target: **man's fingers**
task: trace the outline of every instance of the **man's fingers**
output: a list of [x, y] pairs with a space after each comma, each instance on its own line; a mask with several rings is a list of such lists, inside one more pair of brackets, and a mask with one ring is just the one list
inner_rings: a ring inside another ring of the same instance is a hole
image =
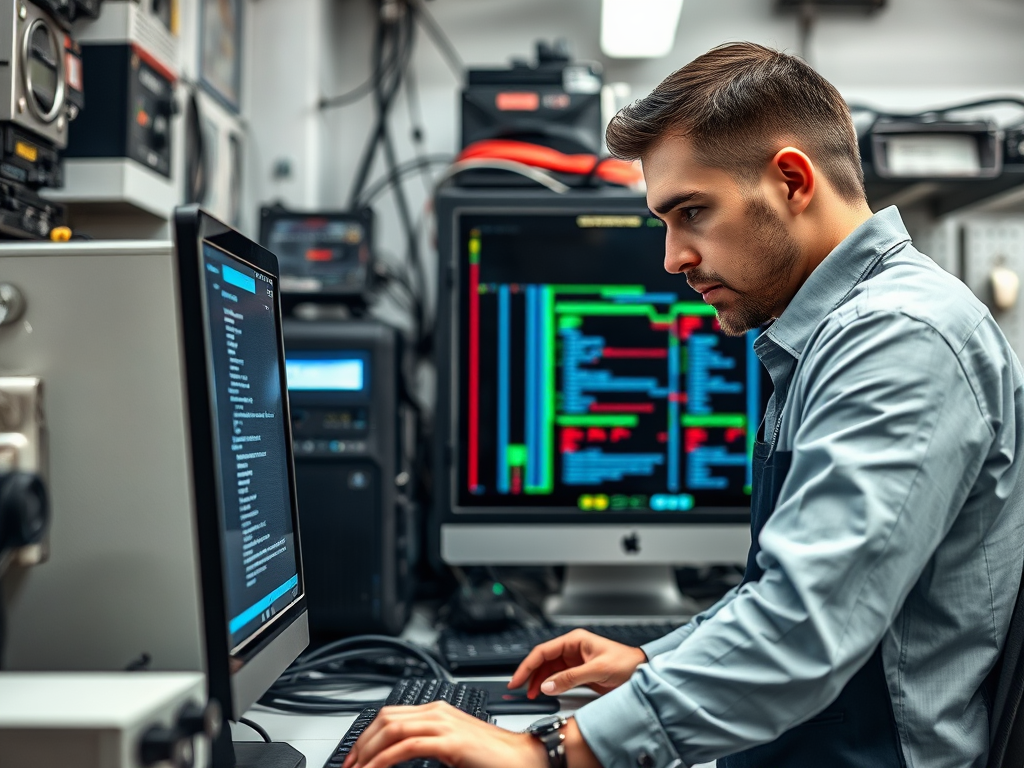
[[447, 754], [451, 749], [447, 744], [450, 740], [440, 737], [421, 736], [408, 738], [388, 747], [375, 754], [368, 762], [359, 761], [356, 765], [360, 768], [389, 768], [402, 762], [416, 758], [435, 758], [444, 763], [452, 763], [452, 757]]
[[534, 647], [515, 671], [509, 684], [510, 689], [521, 687], [529, 678], [534, 671], [546, 662], [560, 658], [564, 655], [568, 634]]
[[528, 698], [535, 698], [540, 692], [542, 683], [554, 674], [569, 668], [569, 665], [565, 663], [563, 659], [557, 659], [543, 664], [532, 674], [528, 682], [527, 693]]
[[549, 676], [540, 686], [540, 691], [548, 695], [555, 695], [560, 694], [579, 686], [597, 683], [603, 683], [607, 677], [604, 665], [593, 663], [589, 663], [573, 667]]
[[509, 689], [521, 687], [543, 664], [560, 659], [564, 662], [565, 666], [573, 666], [583, 662], [581, 645], [587, 638], [592, 637], [591, 633], [581, 629], [575, 629], [568, 633], [534, 647], [517, 669], [509, 683]]
[[350, 768], [352, 764], [365, 765], [366, 760], [395, 744], [409, 739], [435, 735], [444, 730], [443, 717], [463, 714], [443, 702], [436, 702], [431, 704], [420, 706], [400, 706], [384, 708], [362, 734], [352, 749], [352, 754], [356, 755], [354, 763], [347, 762]]

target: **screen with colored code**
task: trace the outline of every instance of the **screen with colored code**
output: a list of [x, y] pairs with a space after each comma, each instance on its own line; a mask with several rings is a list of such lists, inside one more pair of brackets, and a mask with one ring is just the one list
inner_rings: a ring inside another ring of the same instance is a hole
[[663, 271], [665, 228], [658, 219], [644, 214], [465, 213], [459, 223], [458, 382], [455, 399], [459, 438], [458, 507], [543, 507], [597, 513], [606, 511], [671, 512], [730, 510], [749, 505], [752, 449], [768, 386], [752, 347], [759, 330], [732, 338], [721, 331], [714, 310], [678, 276]]

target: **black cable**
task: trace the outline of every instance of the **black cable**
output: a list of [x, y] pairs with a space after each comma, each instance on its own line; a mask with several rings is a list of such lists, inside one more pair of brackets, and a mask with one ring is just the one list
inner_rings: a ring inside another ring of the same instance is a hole
[[370, 206], [381, 195], [402, 179], [412, 174], [421, 172], [435, 165], [449, 165], [454, 159], [452, 155], [438, 153], [436, 154], [424, 155], [401, 163], [395, 171], [377, 179], [366, 187], [359, 202], [360, 207]]
[[397, 63], [397, 59], [390, 59], [383, 68], [375, 66], [372, 75], [361, 84], [346, 92], [335, 96], [322, 98], [318, 105], [319, 109], [324, 110], [345, 106], [356, 102], [372, 94], [380, 81], [390, 73], [390, 69]]
[[1012, 104], [1024, 108], [1024, 99], [1016, 96], [1006, 96], [1004, 97], [993, 97], [980, 100], [912, 113], [900, 113], [884, 111], [864, 104], [852, 103], [847, 105], [851, 112], [866, 112], [872, 114], [877, 118], [882, 118], [904, 120], [917, 120], [922, 121], [927, 118], [944, 116], [950, 113], [1003, 104]]
[[[416, 279], [421, 296], [425, 295], [427, 280], [425, 268], [419, 251], [419, 237], [411, 216], [409, 203], [404, 189], [401, 182], [396, 182], [393, 188], [396, 205], [402, 225], [406, 235], [408, 252], [408, 259]], [[392, 175], [397, 175], [398, 165], [394, 146], [389, 132], [386, 128], [383, 141], [384, 153], [386, 163]], [[416, 324], [417, 347], [422, 337], [424, 322], [424, 313], [422, 301], [417, 303]]]
[[399, 651], [424, 663], [438, 678], [447, 679], [448, 675], [437, 660], [425, 649], [408, 642], [392, 637], [384, 635], [360, 635], [335, 641], [306, 654], [297, 661], [303, 665], [307, 664], [316, 658], [329, 657], [350, 648], [363, 648], [373, 651], [378, 651], [382, 648]]
[[[406, 106], [411, 128], [411, 136], [413, 149], [417, 159], [423, 161], [425, 157], [424, 149], [425, 139], [424, 123], [420, 101], [419, 87], [411, 57], [404, 76], [405, 80]], [[429, 197], [432, 192], [432, 185], [426, 168], [422, 168], [423, 172], [420, 174], [424, 184], [425, 193]]]
[[211, 172], [209, 165], [210, 159], [202, 124], [197, 93], [194, 86], [189, 86], [186, 104], [185, 124], [186, 128], [186, 159], [185, 186], [186, 202], [203, 204], [206, 200]]
[[433, 41], [459, 83], [463, 83], [466, 67], [457, 50], [442, 28], [434, 18], [422, 0], [411, 0], [418, 14], [417, 18]]
[[248, 727], [257, 733], [265, 743], [271, 743], [272, 740], [269, 734], [262, 726], [248, 718], [243, 717], [239, 717], [237, 722]]
[[[404, 66], [397, 74], [396, 80], [389, 92], [378, 86], [376, 93], [378, 114], [382, 116], [379, 142], [382, 147], [385, 164], [390, 175], [396, 178], [393, 189], [396, 206], [407, 241], [407, 259], [414, 274], [421, 299], [414, 304], [414, 327], [417, 351], [421, 347], [424, 334], [425, 316], [423, 297], [426, 291], [427, 278], [420, 252], [418, 234], [414, 225], [409, 202], [402, 184], [398, 177], [398, 165], [397, 156], [388, 123], [387, 116], [395, 94], [401, 86], [401, 75], [405, 70]], [[407, 6], [405, 33], [405, 40], [394, 44], [401, 46], [404, 52], [401, 56], [407, 65], [415, 43], [415, 24], [412, 8]], [[400, 38], [402, 30], [400, 26], [397, 31]]]
[[378, 23], [375, 37], [373, 54], [375, 67], [382, 68], [388, 46], [390, 41], [390, 53], [396, 63], [393, 79], [382, 77], [375, 84], [376, 121], [364, 149], [349, 198], [349, 208], [354, 207], [355, 201], [359, 199], [368, 176], [378, 147], [382, 140], [386, 127], [389, 110], [402, 81], [402, 75], [412, 50], [412, 21], [411, 14], [407, 12], [393, 22], [385, 19], [378, 3]]
[[323, 97], [319, 102], [317, 107], [321, 110], [326, 110], [345, 106], [356, 102], [372, 93], [379, 75], [376, 74], [368, 80], [348, 92], [331, 97]]
[[[263, 706], [293, 713], [336, 713], [357, 712], [368, 706], [380, 703], [380, 699], [340, 699], [316, 694], [327, 691], [349, 693], [373, 686], [392, 685], [403, 677], [429, 675], [446, 681], [450, 678], [437, 659], [424, 649], [392, 637], [377, 635], [364, 635], [333, 642], [304, 655], [294, 662], [258, 701]], [[366, 663], [392, 669], [391, 673], [365, 670]]]

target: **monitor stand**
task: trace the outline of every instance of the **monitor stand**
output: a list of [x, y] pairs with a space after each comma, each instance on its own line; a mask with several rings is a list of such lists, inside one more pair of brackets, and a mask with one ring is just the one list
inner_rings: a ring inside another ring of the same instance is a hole
[[236, 768], [304, 768], [306, 764], [306, 757], [285, 742], [268, 742], [256, 741], [252, 742], [233, 742]]
[[680, 593], [673, 568], [666, 565], [568, 565], [561, 593], [551, 597], [545, 603], [545, 612], [555, 623], [568, 623], [595, 620], [625, 619], [632, 620], [687, 620], [700, 610], [695, 602]]

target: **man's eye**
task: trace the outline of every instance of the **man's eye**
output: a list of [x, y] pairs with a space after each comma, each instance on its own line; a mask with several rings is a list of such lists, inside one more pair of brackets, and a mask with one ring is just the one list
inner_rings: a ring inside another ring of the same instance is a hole
[[696, 217], [701, 209], [700, 207], [688, 207], [681, 210], [681, 212], [685, 221], [692, 222]]

